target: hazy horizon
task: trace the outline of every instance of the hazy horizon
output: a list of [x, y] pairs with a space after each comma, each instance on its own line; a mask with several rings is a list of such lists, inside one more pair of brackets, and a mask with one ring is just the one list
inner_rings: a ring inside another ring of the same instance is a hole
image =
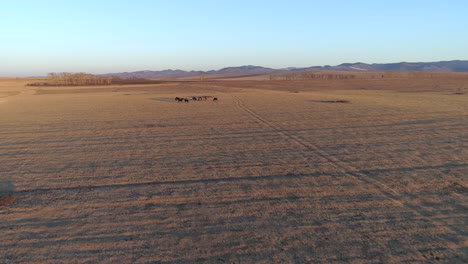
[[286, 3], [282, 1], [238, 1], [230, 3], [214, 1], [173, 1], [169, 2], [137, 1], [101, 1], [97, 3], [87, 0], [79, 3], [64, 3], [60, 1], [17, 1], [3, 4], [0, 24], [6, 25], [2, 33], [0, 75], [6, 77], [43, 76], [49, 72], [86, 72], [100, 74], [115, 72], [176, 69], [208, 71], [232, 66], [253, 65], [276, 68], [319, 66], [358, 62], [371, 63], [422, 62], [460, 60], [466, 59], [467, 35], [463, 33], [468, 24], [464, 14], [468, 7], [468, 3], [464, 1], [413, 1], [409, 3], [400, 0], [389, 3], [378, 3], [366, 0], [349, 3], [328, 3], [316, 1], [297, 1]]
[[[97, 72], [75, 71], [68, 71], [74, 73], [84, 72], [88, 73], [97, 74], [106, 74], [132, 72], [157, 71], [166, 71], [164, 70], [175, 71], [180, 70], [189, 72], [190, 71], [204, 71], [204, 72], [221, 70], [225, 68], [233, 68], [246, 66], [250, 66], [270, 68], [278, 70], [278, 69], [297, 68], [303, 68], [319, 66], [337, 66], [343, 64], [351, 63], [354, 64], [354, 63], [375, 64], [411, 63], [430, 63], [432, 62], [418, 61], [419, 62], [413, 61], [409, 61], [387, 62], [374, 62], [370, 63], [361, 61], [354, 62], [345, 62], [334, 65], [309, 65], [302, 67], [297, 67], [293, 66], [285, 67], [280, 68], [268, 67], [261, 65], [253, 65], [249, 64], [239, 65], [228, 65], [221, 68], [205, 69], [202, 70], [198, 69], [190, 69], [170, 68], [154, 70], [150, 69], [142, 69], [131, 71], [107, 72]], [[0, 76], [1, 77], [46, 77], [49, 72], [42, 75], [35, 75], [13, 76]], [[468, 60], [448, 60], [451, 61], [468, 61]], [[64, 72], [68, 72], [66, 71], [52, 71], [57, 73]]]

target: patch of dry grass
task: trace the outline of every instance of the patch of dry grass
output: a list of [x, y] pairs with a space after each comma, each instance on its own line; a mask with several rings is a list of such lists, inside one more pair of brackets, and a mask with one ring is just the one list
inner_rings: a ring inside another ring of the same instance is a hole
[[[27, 90], [20, 84], [0, 85], [4, 91], [22, 91], [4, 98], [0, 107], [0, 174], [15, 182], [17, 201], [11, 206], [0, 208], [0, 259], [7, 263], [89, 262], [112, 263], [417, 263], [441, 261], [448, 263], [466, 263], [467, 160], [466, 136], [468, 107], [466, 95], [452, 95], [453, 88], [461, 85], [462, 81], [449, 79], [439, 83], [428, 80], [359, 80], [295, 82], [275, 81], [216, 81], [106, 87], [64, 87]], [[220, 98], [219, 102], [206, 101], [183, 104], [175, 102], [172, 97], [210, 95]], [[329, 101], [344, 100], [352, 103], [317, 103], [313, 100]]]

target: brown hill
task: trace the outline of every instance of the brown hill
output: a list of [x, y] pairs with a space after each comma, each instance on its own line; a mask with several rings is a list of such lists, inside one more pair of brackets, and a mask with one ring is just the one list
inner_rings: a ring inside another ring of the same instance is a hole
[[294, 72], [308, 70], [322, 70], [326, 71], [330, 70], [337, 71], [405, 71], [428, 72], [468, 72], [468, 61], [458, 60], [453, 61], [421, 62], [411, 63], [407, 62], [380, 64], [369, 64], [360, 62], [354, 63], [344, 63], [339, 65], [333, 66], [328, 65], [324, 66], [316, 66], [297, 68], [293, 67], [282, 69], [276, 69], [250, 65], [233, 67], [227, 67], [219, 70], [201, 71], [168, 70], [158, 71], [152, 71], [148, 70], [144, 71], [113, 73], [105, 74], [105, 76], [116, 76], [122, 78], [166, 79], [169, 78], [181, 78], [205, 75], [224, 75], [229, 74], [242, 75], [265, 74], [283, 72]]

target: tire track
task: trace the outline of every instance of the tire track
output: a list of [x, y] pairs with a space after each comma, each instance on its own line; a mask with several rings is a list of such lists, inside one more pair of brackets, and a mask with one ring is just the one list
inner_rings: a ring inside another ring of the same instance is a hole
[[[356, 180], [374, 187], [385, 197], [395, 203], [405, 208], [419, 216], [423, 219], [437, 226], [442, 226], [458, 235], [466, 237], [468, 233], [456, 227], [451, 225], [440, 219], [432, 219], [427, 217], [425, 211], [416, 206], [406, 203], [402, 201], [402, 195], [381, 182], [368, 176], [357, 169], [342, 161], [319, 148], [309, 143], [300, 137], [292, 134], [268, 121], [247, 107], [239, 97], [232, 95], [236, 102], [238, 108], [249, 115], [259, 123], [272, 129], [283, 136], [283, 137], [292, 141], [307, 151], [313, 152], [344, 171], [344, 174], [355, 179]], [[458, 246], [445, 239], [446, 242], [451, 244], [457, 248]], [[308, 165], [312, 165], [308, 162], [307, 160]]]

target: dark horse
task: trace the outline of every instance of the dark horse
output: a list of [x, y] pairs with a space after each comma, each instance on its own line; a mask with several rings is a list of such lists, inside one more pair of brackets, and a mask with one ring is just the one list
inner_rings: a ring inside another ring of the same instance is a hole
[[185, 98], [183, 99], [185, 103], [189, 103], [189, 99]]
[[218, 101], [218, 98], [214, 97], [213, 100], [214, 101]]

